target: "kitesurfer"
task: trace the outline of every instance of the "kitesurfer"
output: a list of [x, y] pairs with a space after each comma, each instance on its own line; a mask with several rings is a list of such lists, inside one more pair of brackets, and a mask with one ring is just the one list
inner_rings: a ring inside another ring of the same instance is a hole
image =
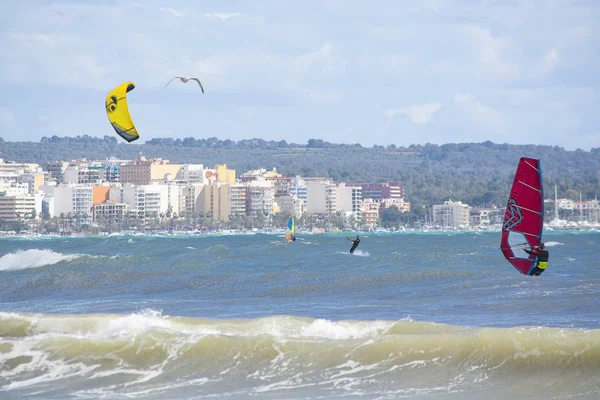
[[354, 240], [351, 239], [347, 237], [345, 238], [348, 240], [351, 242], [352, 242], [352, 246], [350, 250], [350, 254], [354, 254], [353, 253], [358, 246], [360, 242], [360, 240], [359, 235], [356, 235], [356, 239]]
[[548, 262], [549, 256], [549, 252], [545, 248], [545, 243], [541, 242], [531, 250], [524, 248], [523, 249], [526, 253], [534, 255], [537, 257], [537, 264], [529, 274], [531, 276], [538, 276], [542, 274], [546, 269]]

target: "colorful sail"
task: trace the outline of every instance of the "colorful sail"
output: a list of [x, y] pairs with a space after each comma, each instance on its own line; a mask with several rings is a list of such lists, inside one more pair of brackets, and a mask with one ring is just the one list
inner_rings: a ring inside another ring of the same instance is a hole
[[288, 243], [291, 240], [294, 233], [295, 227], [295, 222], [294, 217], [290, 217], [288, 221], [287, 227], [286, 230], [286, 235], [285, 239]]
[[110, 122], [118, 135], [119, 135], [129, 143], [138, 139], [139, 135], [132, 121], [129, 111], [126, 98], [126, 94], [135, 88], [134, 82], [125, 82], [114, 89], [107, 95], [105, 103], [106, 112]]
[[518, 257], [514, 252], [515, 248], [520, 251], [520, 247], [528, 247], [532, 248], [538, 245], [542, 238], [544, 210], [543, 205], [543, 187], [540, 160], [522, 157], [519, 161], [513, 182], [506, 209], [502, 227], [501, 250], [505, 258], [521, 273], [528, 275], [535, 266], [538, 258], [534, 255], [529, 255], [523, 252], [523, 257]]

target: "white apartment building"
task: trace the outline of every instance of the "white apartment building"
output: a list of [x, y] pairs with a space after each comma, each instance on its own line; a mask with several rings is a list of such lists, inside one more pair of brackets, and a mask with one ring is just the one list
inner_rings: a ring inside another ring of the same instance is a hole
[[337, 210], [337, 185], [327, 180], [315, 180], [313, 181], [307, 181], [307, 188], [306, 212], [310, 214], [334, 214]]
[[21, 195], [30, 193], [29, 183], [27, 183], [12, 181], [4, 181], [0, 180], [0, 195], [4, 194], [8, 196]]
[[93, 185], [99, 185], [106, 180], [106, 170], [99, 168], [91, 168], [86, 165], [69, 165], [64, 171], [62, 177], [62, 183], [72, 184]]
[[433, 205], [433, 223], [435, 226], [455, 228], [464, 227], [469, 227], [470, 215], [470, 206], [459, 201], [456, 202], [449, 200], [442, 205]]
[[42, 210], [42, 195], [39, 193], [32, 194], [26, 193], [27, 194], [20, 193], [22, 194], [4, 195], [0, 195], [0, 220], [9, 221], [14, 221], [35, 218], [36, 220], [40, 218]]
[[207, 184], [206, 171], [203, 164], [183, 164], [176, 178], [189, 184], [196, 183]]
[[230, 199], [231, 215], [247, 215], [247, 196], [246, 185], [240, 184], [231, 185], [230, 190]]
[[89, 224], [92, 222], [93, 190], [92, 186], [62, 185], [56, 186], [43, 186], [44, 192], [53, 197], [53, 201], [54, 209], [51, 214], [55, 216], [67, 215], [70, 214], [75, 217], [76, 222], [80, 225]]
[[359, 221], [361, 221], [362, 213], [361, 205], [363, 200], [362, 195], [362, 186], [346, 186], [345, 183], [340, 183], [336, 189], [336, 212], [342, 212], [349, 216], [353, 215]]
[[126, 184], [122, 186], [122, 202], [129, 206], [130, 211], [135, 212], [139, 218], [156, 218], [169, 213], [179, 213], [179, 190], [175, 184], [161, 184], [139, 185]]
[[307, 197], [307, 182], [299, 175], [292, 178], [290, 186], [289, 194], [294, 197], [302, 200], [306, 203]]
[[104, 203], [98, 204], [93, 205], [93, 215], [94, 221], [111, 221], [118, 222], [122, 220], [126, 214], [128, 210], [128, 205], [125, 203], [120, 203], [109, 201]]
[[246, 209], [247, 215], [256, 216], [260, 213], [264, 215], [269, 215], [273, 214], [274, 200], [274, 189], [271, 181], [268, 181], [263, 178], [257, 178], [256, 180], [250, 181], [245, 184], [246, 188]]

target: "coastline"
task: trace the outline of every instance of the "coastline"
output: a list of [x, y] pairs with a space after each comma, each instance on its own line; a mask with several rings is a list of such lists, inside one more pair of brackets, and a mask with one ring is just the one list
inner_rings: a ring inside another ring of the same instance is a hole
[[[255, 229], [223, 229], [201, 230], [174, 230], [170, 231], [164, 230], [124, 230], [112, 232], [103, 232], [99, 234], [80, 232], [68, 232], [48, 234], [29, 232], [0, 231], [0, 239], [7, 238], [24, 238], [28, 239], [39, 238], [82, 238], [128, 236], [165, 236], [174, 237], [181, 236], [185, 237], [194, 236], [220, 236], [243, 235], [259, 235], [257, 234], [280, 236], [285, 235], [285, 229]], [[459, 228], [452, 229], [431, 227], [413, 228], [405, 228], [393, 230], [380, 228], [371, 230], [347, 230], [316, 228], [309, 230], [297, 229], [297, 235], [328, 235], [332, 234], [347, 235], [352, 234], [375, 235], [437, 234], [496, 233], [501, 232], [501, 225], [485, 227]], [[585, 232], [600, 233], [600, 224], [595, 225], [571, 226], [554, 227], [550, 226], [544, 228], [545, 233], [549, 232], [556, 233], [574, 233]]]

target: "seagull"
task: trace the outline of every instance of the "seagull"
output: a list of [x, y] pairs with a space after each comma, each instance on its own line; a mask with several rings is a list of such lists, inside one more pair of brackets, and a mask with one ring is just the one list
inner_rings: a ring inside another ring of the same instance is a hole
[[186, 83], [191, 80], [196, 81], [198, 84], [203, 94], [204, 92], [204, 90], [202, 85], [198, 78], [190, 77], [173, 77], [165, 86], [165, 87], [169, 85], [173, 80], [178, 79], [182, 82], [185, 83]]

